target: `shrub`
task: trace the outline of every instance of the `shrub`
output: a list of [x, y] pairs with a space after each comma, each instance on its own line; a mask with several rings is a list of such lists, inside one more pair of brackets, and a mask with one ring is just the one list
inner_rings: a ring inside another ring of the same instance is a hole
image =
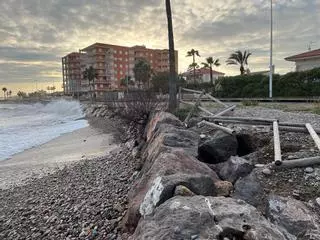
[[258, 106], [259, 104], [259, 102], [254, 100], [244, 100], [241, 102], [243, 106]]
[[[184, 121], [188, 115], [192, 108], [192, 106], [185, 106], [187, 107], [177, 109], [174, 113], [175, 116], [179, 118], [180, 121]], [[197, 117], [199, 114], [199, 110], [200, 109], [196, 108], [191, 117]]]

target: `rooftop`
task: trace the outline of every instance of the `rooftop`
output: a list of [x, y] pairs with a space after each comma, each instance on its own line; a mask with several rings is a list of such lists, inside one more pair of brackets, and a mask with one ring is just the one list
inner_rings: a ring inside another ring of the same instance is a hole
[[285, 60], [290, 61], [294, 61], [304, 59], [313, 58], [317, 57], [315, 58], [320, 58], [320, 49], [315, 49], [317, 50], [314, 50], [302, 53], [295, 55], [285, 58]]

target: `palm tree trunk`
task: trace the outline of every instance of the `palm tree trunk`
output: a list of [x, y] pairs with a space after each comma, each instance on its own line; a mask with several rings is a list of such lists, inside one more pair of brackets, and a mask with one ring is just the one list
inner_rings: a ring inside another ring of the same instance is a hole
[[210, 83], [213, 87], [213, 76], [212, 65], [210, 65]]
[[169, 72], [170, 70], [169, 79], [169, 110], [170, 112], [174, 112], [177, 107], [177, 100], [176, 95], [177, 91], [176, 82], [175, 62], [174, 41], [173, 31], [172, 20], [171, 4], [170, 0], [165, 0], [166, 5], [166, 9], [168, 24], [168, 31], [169, 51]]
[[244, 75], [245, 69], [244, 71], [244, 66], [242, 65], [241, 64], [240, 69], [241, 75]]
[[193, 52], [193, 70], [194, 84], [196, 84], [196, 72], [195, 59], [195, 55]]

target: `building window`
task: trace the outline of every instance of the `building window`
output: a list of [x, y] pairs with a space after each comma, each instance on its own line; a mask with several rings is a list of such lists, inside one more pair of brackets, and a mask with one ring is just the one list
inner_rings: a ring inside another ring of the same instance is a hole
[[127, 52], [126, 50], [125, 55], [128, 55], [128, 51]]
[[123, 73], [123, 71], [120, 71], [121, 76]]
[[122, 66], [124, 65], [120, 64], [120, 68], [124, 67]]
[[115, 67], [117, 67], [117, 64], [114, 64]]
[[122, 50], [120, 50], [120, 54], [122, 54]]
[[103, 88], [103, 84], [100, 84], [100, 88]]

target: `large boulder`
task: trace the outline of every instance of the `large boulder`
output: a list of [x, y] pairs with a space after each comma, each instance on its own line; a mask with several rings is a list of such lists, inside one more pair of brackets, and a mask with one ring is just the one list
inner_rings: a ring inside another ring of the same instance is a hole
[[254, 167], [250, 162], [240, 157], [235, 156], [231, 156], [228, 161], [219, 164], [218, 163], [216, 167], [217, 169], [217, 173], [222, 180], [225, 180], [234, 183], [241, 177], [244, 177], [251, 173]]
[[284, 230], [279, 228], [266, 220], [253, 206], [249, 205], [243, 201], [230, 198], [218, 197], [206, 197], [202, 196], [186, 197], [177, 196], [167, 201], [158, 207], [153, 215], [150, 215], [141, 220], [133, 235], [128, 239], [133, 240], [151, 240], [155, 239], [159, 240], [210, 239], [214, 240], [237, 239], [260, 240], [293, 240], [297, 238], [289, 234]]
[[161, 124], [169, 124], [172, 126], [174, 126], [183, 127], [183, 123], [175, 116], [174, 115], [167, 112], [163, 112], [161, 111], [155, 113], [151, 116], [149, 121], [146, 127], [145, 132], [145, 136], [147, 141], [149, 141], [154, 133]]
[[207, 141], [200, 145], [199, 150], [198, 148], [199, 159], [207, 163], [214, 164], [215, 164], [227, 161], [231, 156], [236, 156], [237, 154], [238, 144], [236, 136], [228, 134], [222, 131], [217, 131], [211, 139]]
[[[274, 223], [286, 229], [290, 233], [298, 237], [298, 239], [320, 239], [320, 223], [318, 217], [302, 202], [295, 199], [288, 197], [288, 198], [272, 195], [268, 197], [268, 202], [266, 212], [266, 216]], [[316, 236], [319, 238], [314, 238]]]
[[174, 195], [174, 191], [177, 186], [182, 185], [186, 187], [196, 194], [207, 195], [216, 195], [215, 184], [219, 179], [215, 172], [203, 163], [198, 161], [197, 159], [189, 155], [182, 149], [176, 148], [178, 149], [173, 149], [169, 152], [165, 151], [160, 153], [155, 159], [147, 170], [145, 169], [140, 179], [138, 179], [133, 189], [129, 194], [130, 204], [129, 202], [128, 210], [123, 222], [123, 226], [125, 230], [130, 232], [134, 230], [141, 216], [145, 216], [153, 213], [154, 209], [162, 203]]
[[261, 204], [263, 204], [262, 201], [264, 194], [263, 188], [260, 181], [259, 176], [259, 169], [254, 169], [250, 174], [246, 176], [241, 178], [235, 183], [234, 188], [234, 192], [233, 197], [243, 200], [252, 205], [256, 207], [260, 205]]

